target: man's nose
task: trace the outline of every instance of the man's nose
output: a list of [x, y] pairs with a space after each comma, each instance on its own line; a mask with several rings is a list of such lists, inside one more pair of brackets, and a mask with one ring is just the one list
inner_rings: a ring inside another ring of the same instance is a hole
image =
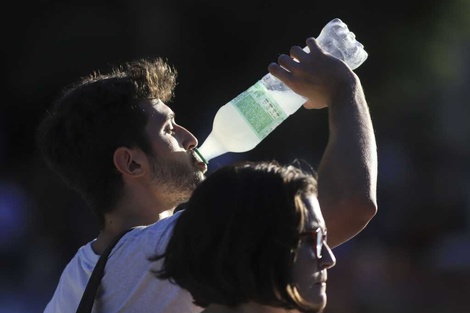
[[198, 146], [198, 141], [196, 137], [189, 131], [185, 128], [181, 126], [179, 126], [180, 128], [180, 141], [185, 150], [191, 150]]

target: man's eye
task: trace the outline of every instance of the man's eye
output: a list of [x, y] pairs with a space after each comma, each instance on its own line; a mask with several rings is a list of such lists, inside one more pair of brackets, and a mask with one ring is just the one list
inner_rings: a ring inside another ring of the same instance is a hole
[[175, 133], [174, 128], [168, 128], [164, 131], [169, 134], [174, 134]]

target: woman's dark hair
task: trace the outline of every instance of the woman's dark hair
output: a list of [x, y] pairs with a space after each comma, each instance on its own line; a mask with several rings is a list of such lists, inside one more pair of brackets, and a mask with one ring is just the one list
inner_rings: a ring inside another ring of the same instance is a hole
[[148, 117], [140, 104], [144, 101], [159, 99], [165, 102], [171, 100], [176, 82], [176, 71], [160, 58], [135, 60], [113, 68], [106, 74], [96, 72], [68, 88], [56, 101], [40, 125], [37, 132], [37, 145], [48, 165], [59, 174], [68, 185], [80, 193], [103, 224], [105, 212], [109, 212], [118, 200], [123, 186], [121, 175], [114, 167], [113, 158], [114, 151], [121, 146], [141, 148], [145, 152], [152, 155], [151, 145], [145, 131]]
[[197, 187], [177, 222], [165, 253], [151, 260], [163, 259], [162, 269], [155, 271], [158, 278], [167, 279], [192, 293], [195, 304], [204, 307], [212, 303], [233, 306], [252, 301], [267, 305], [293, 309], [308, 310], [309, 306], [298, 294], [293, 284], [291, 269], [299, 239], [299, 233], [303, 231], [308, 213], [303, 201], [307, 195], [316, 195], [316, 180], [313, 173], [306, 173], [294, 166], [281, 166], [277, 161], [256, 163], [246, 162], [224, 167], [214, 172]]

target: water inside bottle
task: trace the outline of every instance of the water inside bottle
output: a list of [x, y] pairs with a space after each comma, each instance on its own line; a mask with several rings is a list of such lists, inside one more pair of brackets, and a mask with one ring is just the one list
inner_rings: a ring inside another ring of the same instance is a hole
[[[215, 117], [212, 131], [197, 152], [199, 153], [206, 163], [211, 159], [227, 152], [243, 152], [251, 150], [257, 145], [285, 119], [296, 111], [308, 100], [295, 93], [279, 80], [268, 73], [257, 83], [225, 105], [220, 108]], [[354, 33], [350, 32], [346, 24], [337, 18], [329, 22], [322, 30], [317, 39], [320, 46], [329, 53], [342, 60], [353, 70], [361, 65], [366, 59], [368, 55], [365, 51], [363, 45], [356, 40]], [[252, 105], [240, 101], [239, 97], [246, 93], [254, 92], [255, 96], [251, 99]], [[309, 52], [308, 47], [304, 47], [305, 51]], [[273, 121], [268, 120], [270, 115]]]

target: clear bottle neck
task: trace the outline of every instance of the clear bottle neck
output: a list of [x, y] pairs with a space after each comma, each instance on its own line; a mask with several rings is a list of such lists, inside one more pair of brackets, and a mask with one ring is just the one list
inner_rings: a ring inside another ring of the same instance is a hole
[[200, 155], [204, 158], [205, 163], [207, 163], [212, 159], [223, 154], [228, 152], [228, 151], [224, 146], [216, 137], [213, 132], [211, 132], [202, 145], [202, 146], [198, 148], [198, 151]]

